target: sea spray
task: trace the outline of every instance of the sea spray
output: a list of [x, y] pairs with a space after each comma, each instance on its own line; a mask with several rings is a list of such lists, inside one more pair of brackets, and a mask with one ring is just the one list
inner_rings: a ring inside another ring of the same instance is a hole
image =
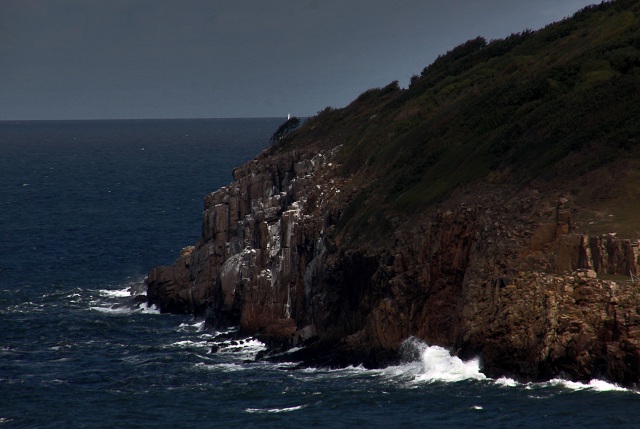
[[459, 358], [451, 355], [447, 349], [437, 346], [431, 346], [413, 337], [411, 337], [403, 342], [400, 351], [403, 362], [407, 362], [402, 367], [413, 376], [413, 380], [417, 382], [456, 382], [466, 380], [485, 380], [486, 376], [480, 371], [480, 365], [478, 357], [468, 361], [463, 361]]

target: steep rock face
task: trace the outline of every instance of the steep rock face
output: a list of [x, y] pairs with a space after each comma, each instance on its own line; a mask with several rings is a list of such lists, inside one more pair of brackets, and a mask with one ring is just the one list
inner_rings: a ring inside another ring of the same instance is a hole
[[174, 266], [153, 268], [148, 277], [148, 301], [165, 311], [195, 313], [206, 317], [211, 324], [240, 326], [241, 332], [284, 345], [309, 344], [297, 356], [310, 362], [333, 365], [360, 363], [377, 367], [396, 360], [402, 341], [411, 336], [449, 348], [462, 357], [481, 356], [485, 371], [491, 375], [517, 375], [526, 379], [540, 379], [562, 374], [575, 378], [606, 377], [629, 384], [637, 382], [640, 371], [640, 336], [637, 285], [596, 279], [597, 274], [637, 274], [639, 241], [618, 239], [614, 234], [594, 237], [578, 233], [574, 215], [580, 210], [568, 199], [532, 189], [486, 186], [460, 191], [435, 211], [387, 220], [392, 227], [384, 241], [368, 240], [366, 245], [345, 245], [345, 232], [336, 232], [336, 224], [358, 190], [336, 172], [336, 148], [329, 151], [297, 151], [273, 156], [266, 153], [234, 171], [234, 182], [206, 197], [201, 241], [184, 250]]
[[639, 334], [638, 329], [639, 317], [636, 310], [638, 305], [638, 289], [630, 285], [590, 278], [590, 272], [585, 270], [574, 275], [551, 275], [539, 273], [522, 273], [506, 286], [500, 284], [488, 291], [496, 297], [494, 304], [495, 316], [485, 328], [488, 333], [474, 332], [467, 340], [476, 343], [487, 363], [487, 370], [496, 374], [511, 373], [520, 374], [532, 379], [545, 378], [562, 375], [585, 380], [597, 377], [606, 377], [627, 384], [632, 384], [638, 381], [640, 350], [638, 346]]
[[[341, 191], [328, 180], [326, 184], [323, 178], [335, 167], [330, 161], [336, 150], [327, 153], [297, 151], [274, 157], [262, 156], [233, 171], [235, 181], [230, 186], [222, 188], [206, 197], [201, 241], [197, 245], [183, 250], [179, 259], [172, 267], [159, 267], [152, 270], [147, 278], [149, 303], [158, 305], [163, 311], [206, 315], [212, 323], [220, 325], [239, 325], [244, 332], [259, 333], [266, 337], [295, 343], [315, 335], [310, 308], [312, 290], [326, 254], [324, 223], [332, 214], [328, 201]], [[310, 206], [315, 216], [308, 216]]]

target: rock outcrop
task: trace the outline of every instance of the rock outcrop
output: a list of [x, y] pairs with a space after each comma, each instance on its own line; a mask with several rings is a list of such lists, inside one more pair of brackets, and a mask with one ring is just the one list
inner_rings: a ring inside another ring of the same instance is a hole
[[312, 307], [320, 305], [314, 289], [321, 274], [326, 256], [336, 246], [331, 242], [330, 221], [336, 202], [345, 200], [335, 180], [327, 178], [335, 167], [330, 160], [337, 149], [329, 153], [296, 151], [275, 157], [262, 156], [235, 170], [233, 184], [206, 196], [201, 241], [195, 246], [184, 249], [174, 266], [153, 268], [148, 277], [148, 301], [165, 311], [206, 315], [210, 322], [217, 325], [239, 325], [243, 333], [259, 333], [264, 337], [294, 345], [315, 336]]
[[526, 379], [543, 379], [561, 374], [575, 378], [606, 377], [629, 384], [637, 382], [640, 371], [640, 319], [637, 286], [628, 281], [598, 280], [597, 275], [638, 274], [638, 241], [619, 239], [613, 234], [595, 237], [577, 233], [573, 215], [579, 210], [567, 198], [550, 196], [536, 190], [486, 186], [466, 189], [432, 211], [404, 219], [388, 219], [393, 228], [385, 239], [365, 245], [343, 244], [348, 237], [335, 226], [358, 191], [347, 178], [336, 174], [338, 147], [325, 151], [295, 151], [278, 155], [263, 154], [234, 171], [234, 182], [206, 197], [201, 242], [184, 249], [174, 266], [153, 268], [148, 277], [148, 301], [165, 311], [197, 314], [207, 318], [210, 325], [238, 325], [243, 334], [256, 335], [271, 344], [285, 346], [308, 345], [297, 356], [308, 361], [331, 365], [354, 363], [378, 366], [394, 361], [403, 340], [412, 335], [430, 343], [449, 347], [462, 357], [481, 356], [485, 371], [491, 375], [516, 375]]

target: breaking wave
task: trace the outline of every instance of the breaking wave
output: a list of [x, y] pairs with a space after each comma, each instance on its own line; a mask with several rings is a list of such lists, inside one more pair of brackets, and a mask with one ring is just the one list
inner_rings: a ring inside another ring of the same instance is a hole
[[401, 353], [406, 364], [387, 368], [381, 371], [388, 376], [401, 378], [408, 377], [414, 383], [457, 382], [465, 380], [485, 380], [486, 376], [480, 371], [480, 361], [476, 358], [468, 361], [464, 361], [457, 357], [451, 355], [447, 349], [437, 346], [431, 346], [411, 336], [402, 344]]
[[421, 356], [422, 372], [416, 377], [416, 381], [422, 381], [433, 382], [437, 381], [452, 382], [456, 382], [466, 380], [483, 380], [487, 378], [480, 370], [480, 366], [479, 359], [476, 358], [466, 362], [457, 357], [451, 355], [448, 350], [437, 346], [431, 346], [424, 349]]
[[381, 371], [387, 376], [394, 378], [409, 378], [412, 384], [441, 382], [452, 383], [468, 380], [486, 381], [497, 386], [507, 388], [523, 388], [528, 390], [550, 388], [561, 388], [573, 391], [610, 392], [634, 392], [634, 391], [606, 381], [595, 379], [585, 383], [561, 379], [553, 379], [547, 382], [533, 383], [520, 383], [513, 379], [506, 377], [491, 379], [485, 376], [481, 371], [480, 359], [476, 358], [466, 361], [451, 355], [447, 349], [436, 346], [431, 346], [415, 338], [411, 337], [404, 342], [400, 350], [407, 364], [387, 368]]
[[153, 305], [149, 305], [146, 303], [141, 303], [136, 306], [118, 304], [93, 306], [89, 307], [90, 310], [96, 311], [107, 314], [115, 315], [144, 314], [160, 314], [160, 310], [157, 306]]
[[507, 387], [516, 387], [520, 385], [520, 383], [510, 378], [504, 377], [502, 377], [496, 380], [495, 379], [495, 384], [500, 386]]
[[203, 332], [205, 327], [205, 321], [203, 320], [194, 320], [190, 322], [181, 323], [178, 328], [179, 333], [180, 332]]
[[131, 297], [132, 295], [131, 290], [128, 286], [127, 288], [117, 290], [113, 290], [101, 289], [98, 291], [100, 295], [100, 296], [110, 298], [116, 298]]
[[603, 380], [594, 379], [589, 381], [588, 383], [575, 382], [561, 379], [553, 379], [545, 383], [536, 383], [543, 387], [560, 387], [571, 390], [576, 391], [589, 390], [593, 392], [630, 392], [631, 390]]
[[147, 303], [134, 300], [137, 295], [143, 295], [143, 279], [132, 279], [123, 284], [118, 285], [113, 289], [109, 289], [105, 288], [91, 291], [90, 289], [84, 292], [90, 294], [89, 301], [89, 310], [111, 315], [152, 314], [159, 314], [160, 310], [154, 305], [150, 305]]
[[249, 360], [254, 360], [258, 353], [267, 349], [267, 346], [263, 343], [256, 339], [249, 338], [242, 340], [230, 340], [219, 344], [219, 347], [216, 353], [221, 356], [233, 357], [234, 359]]

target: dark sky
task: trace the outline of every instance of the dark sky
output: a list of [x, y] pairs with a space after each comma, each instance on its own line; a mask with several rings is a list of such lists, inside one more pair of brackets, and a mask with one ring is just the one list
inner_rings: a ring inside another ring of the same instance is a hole
[[399, 80], [402, 85], [442, 53], [479, 34], [490, 40], [529, 28], [535, 29], [568, 16], [594, 0], [0, 0], [0, 120], [29, 119], [75, 119], [245, 117], [311, 115], [327, 106], [343, 107], [365, 90]]

